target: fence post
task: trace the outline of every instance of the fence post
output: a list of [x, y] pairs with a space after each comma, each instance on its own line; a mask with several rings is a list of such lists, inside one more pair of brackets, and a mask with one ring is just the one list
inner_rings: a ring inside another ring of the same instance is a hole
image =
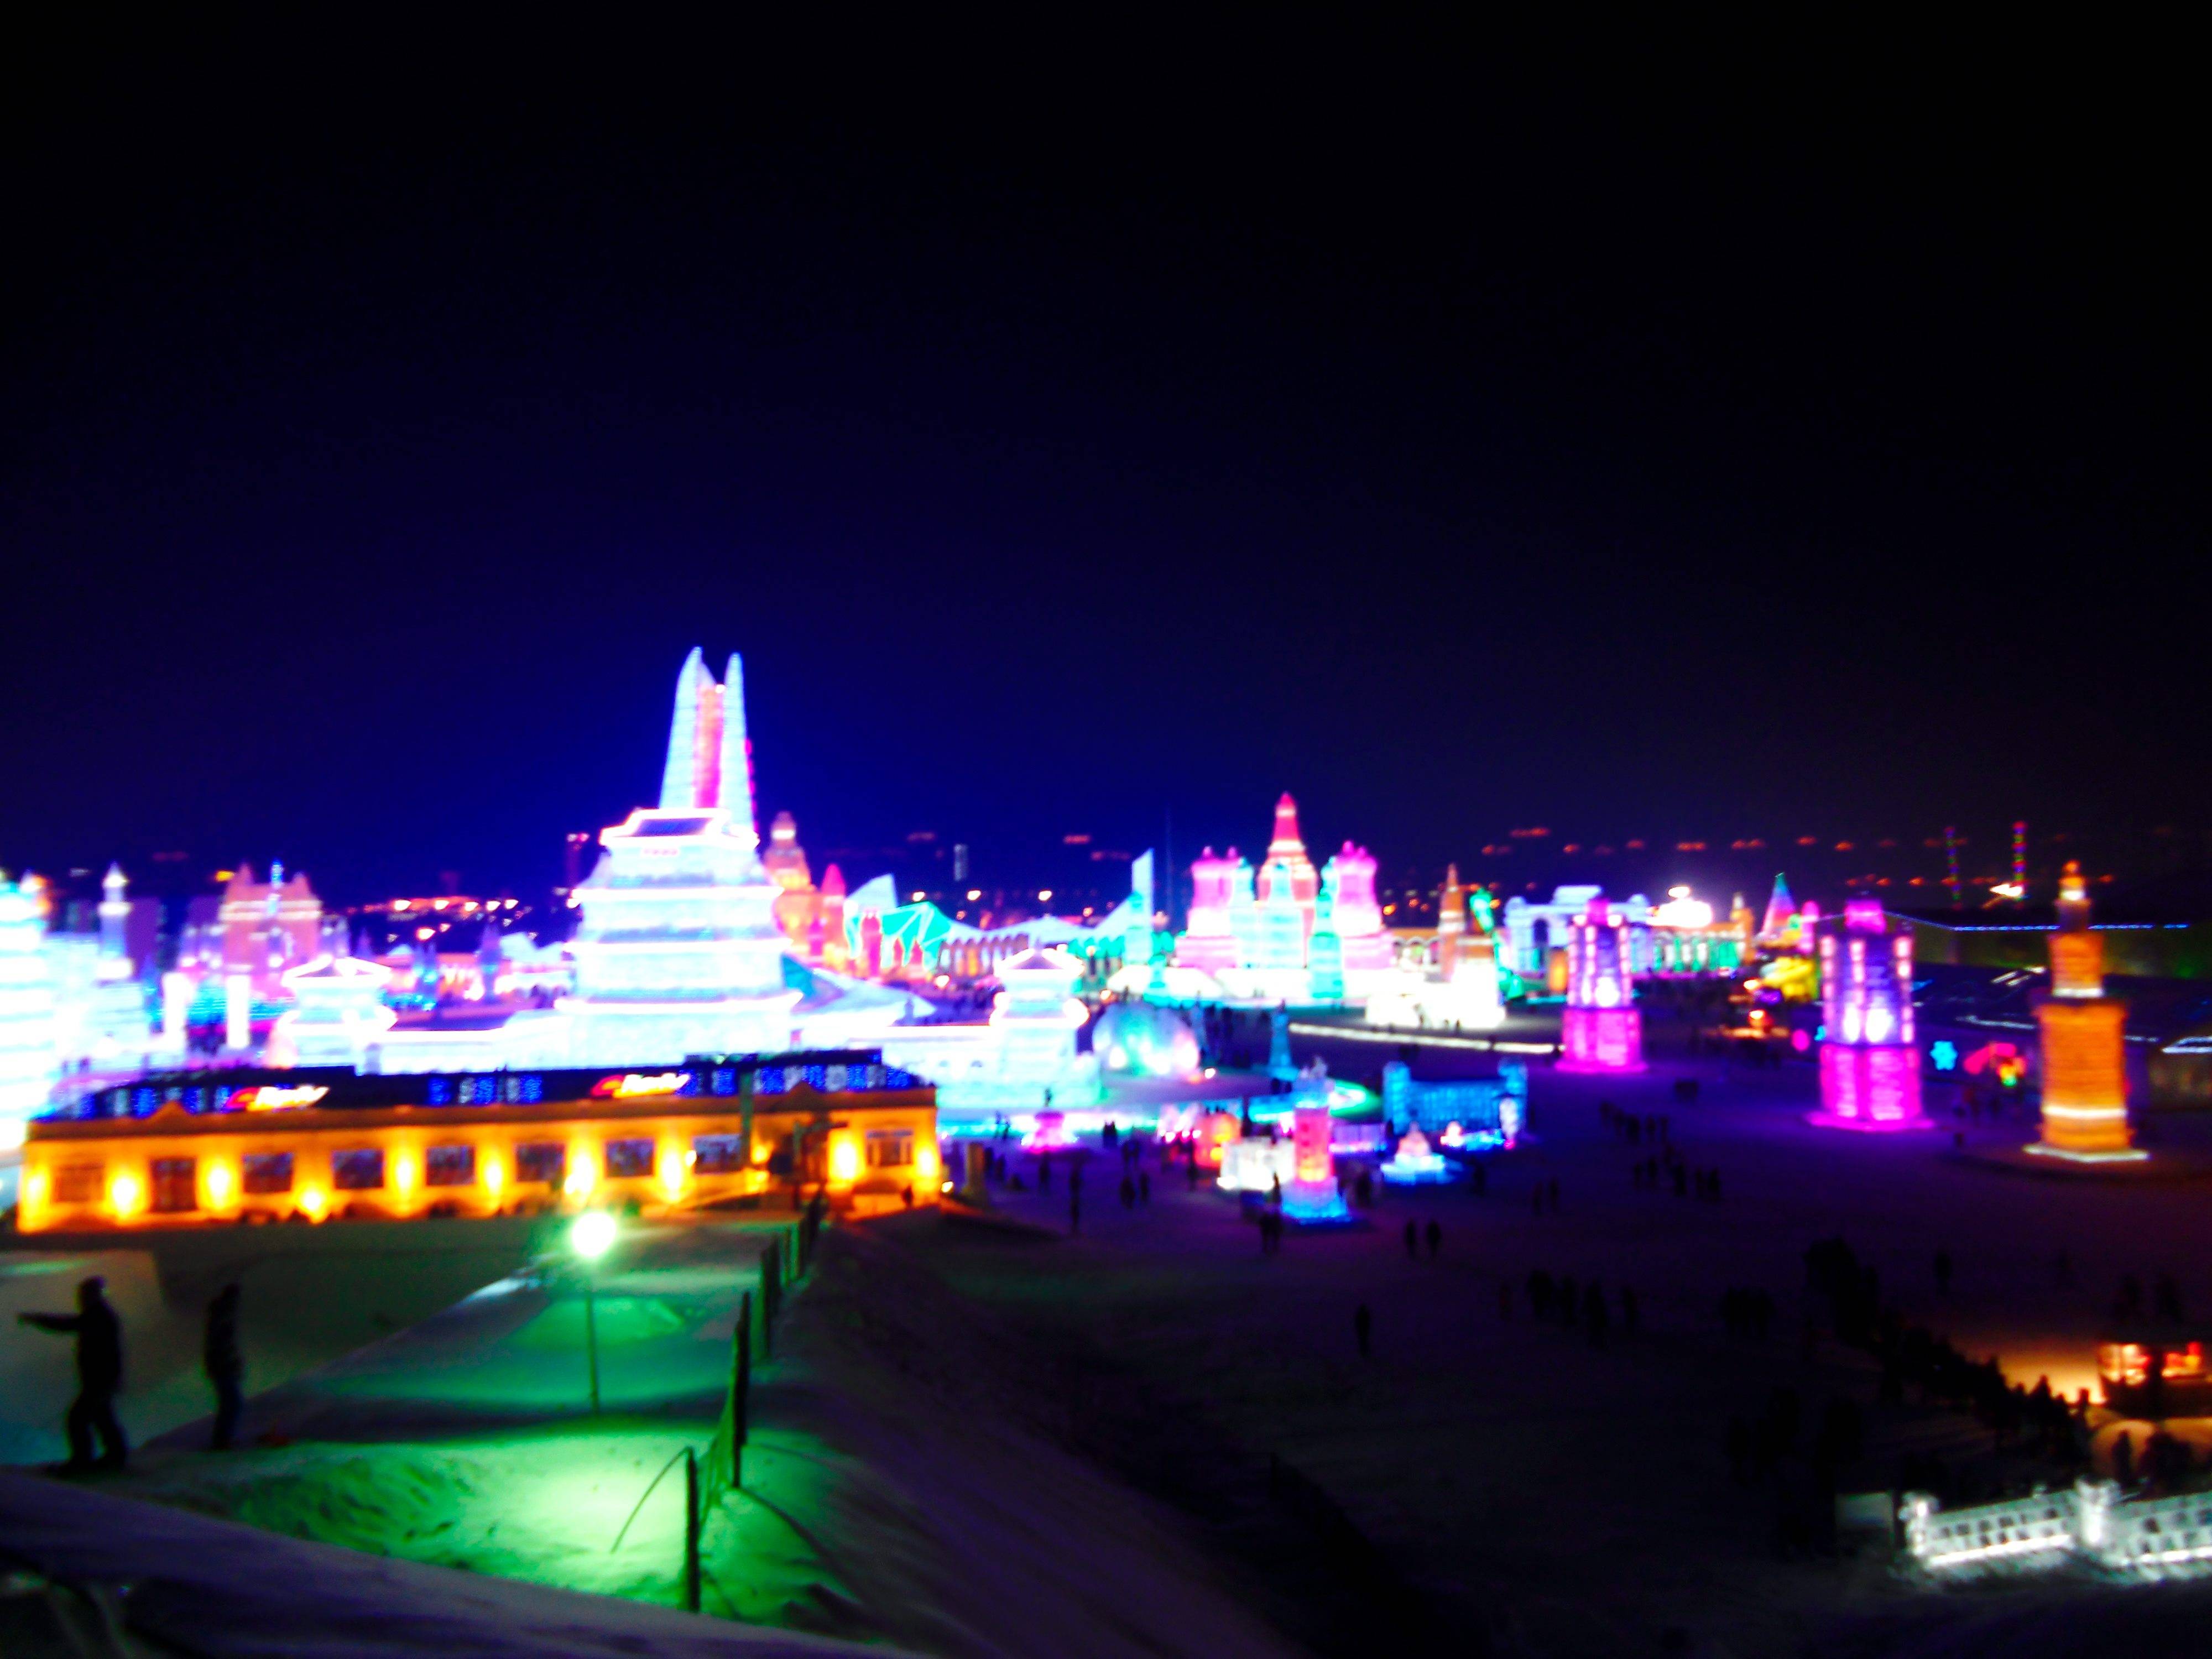
[[696, 1613], [701, 1610], [701, 1526], [700, 1480], [696, 1453], [688, 1447], [685, 1451], [685, 1547], [684, 1589], [685, 1610]]
[[779, 1245], [764, 1253], [761, 1260], [763, 1307], [762, 1332], [762, 1351], [763, 1358], [772, 1357], [774, 1323], [779, 1310], [781, 1276], [781, 1249]]
[[744, 1295], [735, 1335], [732, 1395], [731, 1481], [733, 1487], [742, 1486], [742, 1451], [747, 1437], [753, 1298], [750, 1291]]

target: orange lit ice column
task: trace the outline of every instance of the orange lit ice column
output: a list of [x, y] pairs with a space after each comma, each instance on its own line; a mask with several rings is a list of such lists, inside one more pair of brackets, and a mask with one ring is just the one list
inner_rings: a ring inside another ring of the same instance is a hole
[[1232, 846], [1225, 856], [1216, 856], [1208, 846], [1191, 866], [1193, 890], [1187, 929], [1176, 944], [1174, 963], [1211, 973], [1238, 965], [1238, 948], [1231, 927], [1231, 894], [1241, 864]]
[[2027, 1150], [2040, 1154], [2092, 1161], [2141, 1159], [2148, 1155], [2131, 1146], [2124, 1046], [2124, 1003], [2104, 996], [2101, 940], [2089, 927], [2089, 900], [2078, 864], [2069, 861], [2062, 876], [2057, 929], [2049, 938], [2052, 994], [2036, 1009], [2040, 1031], [2042, 1086], [2041, 1139]]
[[1293, 1179], [1282, 1189], [1281, 1209], [1285, 1218], [1306, 1224], [1348, 1221], [1351, 1218], [1334, 1171], [1332, 1119], [1323, 1101], [1300, 1103], [1293, 1109]]
[[1437, 917], [1437, 966], [1443, 979], [1450, 980], [1457, 965], [1461, 942], [1466, 930], [1466, 896], [1455, 864], [1448, 865], [1446, 879], [1439, 896]]
[[1840, 925], [1830, 922], [1819, 933], [1823, 1021], [1820, 1053], [1821, 1109], [1809, 1118], [1822, 1126], [1873, 1131], [1894, 1131], [1930, 1127], [1922, 1110], [1919, 1059], [1911, 1000], [1912, 961], [1911, 935], [1902, 931], [1892, 935], [1879, 900], [1862, 896], [1848, 901]]
[[1628, 929], [1623, 919], [1613, 915], [1605, 899], [1591, 897], [1582, 914], [1569, 923], [1567, 1002], [1563, 1015], [1563, 1048], [1558, 1069], [1569, 1073], [1611, 1073], [1644, 1071], [1641, 1052], [1640, 1012], [1635, 1008]]
[[760, 854], [762, 865], [779, 889], [774, 911], [779, 927], [791, 944], [811, 948], [811, 927], [821, 913], [821, 896], [814, 885], [806, 856], [797, 840], [795, 820], [788, 811], [779, 812], [772, 823], [768, 847]]

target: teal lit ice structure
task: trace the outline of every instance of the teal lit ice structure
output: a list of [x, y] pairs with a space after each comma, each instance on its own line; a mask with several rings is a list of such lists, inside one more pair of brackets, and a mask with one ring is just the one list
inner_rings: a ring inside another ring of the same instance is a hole
[[1200, 1048], [1189, 1019], [1175, 1007], [1143, 1000], [1125, 999], [1110, 1003], [1100, 1014], [1091, 1033], [1092, 1049], [1106, 1075], [1147, 1078], [1190, 1078], [1200, 1072]]
[[1317, 1004], [1340, 1003], [1345, 999], [1346, 988], [1344, 946], [1334, 920], [1340, 873], [1337, 861], [1334, 859], [1324, 867], [1317, 896], [1314, 928], [1307, 947], [1307, 968], [1310, 997]]
[[1384, 1120], [1395, 1133], [1419, 1127], [1433, 1144], [1453, 1144], [1473, 1151], [1510, 1147], [1517, 1141], [1528, 1121], [1528, 1067], [1516, 1060], [1500, 1064], [1498, 1078], [1416, 1082], [1404, 1061], [1392, 1061], [1383, 1067], [1382, 1100]]

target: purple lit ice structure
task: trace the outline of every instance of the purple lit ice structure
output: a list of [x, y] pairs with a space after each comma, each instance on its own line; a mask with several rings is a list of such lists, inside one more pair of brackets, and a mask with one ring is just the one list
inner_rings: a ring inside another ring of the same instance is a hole
[[1932, 1127], [1923, 1115], [1920, 1095], [1920, 1067], [1911, 1002], [1912, 956], [1909, 933], [1890, 934], [1879, 900], [1862, 896], [1848, 901], [1840, 928], [1831, 922], [1818, 935], [1824, 1025], [1820, 1059], [1822, 1108], [1808, 1120], [1821, 1126], [1865, 1131], [1891, 1132]]
[[1077, 1144], [1067, 1126], [1066, 1115], [1060, 1110], [1048, 1109], [1036, 1113], [1034, 1126], [1023, 1139], [1024, 1149], [1033, 1152], [1048, 1152], [1071, 1149]]
[[1578, 1073], [1621, 1073], [1644, 1071], [1639, 1012], [1635, 1009], [1628, 928], [1601, 897], [1591, 899], [1582, 915], [1569, 924], [1569, 981], [1563, 1024], [1563, 1049], [1557, 1070]]

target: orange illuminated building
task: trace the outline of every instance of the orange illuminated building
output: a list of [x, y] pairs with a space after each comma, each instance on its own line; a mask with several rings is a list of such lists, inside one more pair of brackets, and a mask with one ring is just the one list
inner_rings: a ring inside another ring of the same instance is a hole
[[[941, 1182], [934, 1088], [866, 1054], [797, 1055], [726, 1065], [704, 1060], [658, 1073], [428, 1074], [401, 1079], [295, 1071], [270, 1084], [159, 1080], [101, 1092], [105, 1115], [34, 1120], [26, 1138], [18, 1227], [23, 1232], [258, 1221], [496, 1215], [630, 1206], [660, 1216], [726, 1203], [790, 1203], [822, 1191], [834, 1207], [866, 1214], [937, 1200]], [[420, 1101], [388, 1098], [409, 1089], [423, 1091]]]
[[2202, 1416], [2212, 1409], [2212, 1374], [2208, 1374], [2203, 1340], [2166, 1329], [2124, 1334], [2100, 1344], [2098, 1351], [2099, 1379], [2106, 1403], [2117, 1410], [2155, 1419], [2169, 1416]]
[[761, 852], [761, 863], [779, 890], [775, 903], [775, 915], [780, 927], [790, 942], [803, 948], [807, 945], [810, 929], [822, 911], [821, 895], [813, 882], [807, 858], [797, 838], [795, 820], [788, 811], [781, 811], [772, 823], [768, 846]]
[[2089, 901], [2079, 865], [2069, 860], [2061, 878], [2057, 929], [2049, 937], [2052, 994], [2035, 1010], [2040, 1030], [2042, 1091], [2041, 1139], [2027, 1150], [2037, 1154], [2093, 1162], [2142, 1159], [2147, 1154], [2131, 1146], [2124, 1041], [2125, 1006], [2103, 994], [2102, 940], [2089, 928]]

